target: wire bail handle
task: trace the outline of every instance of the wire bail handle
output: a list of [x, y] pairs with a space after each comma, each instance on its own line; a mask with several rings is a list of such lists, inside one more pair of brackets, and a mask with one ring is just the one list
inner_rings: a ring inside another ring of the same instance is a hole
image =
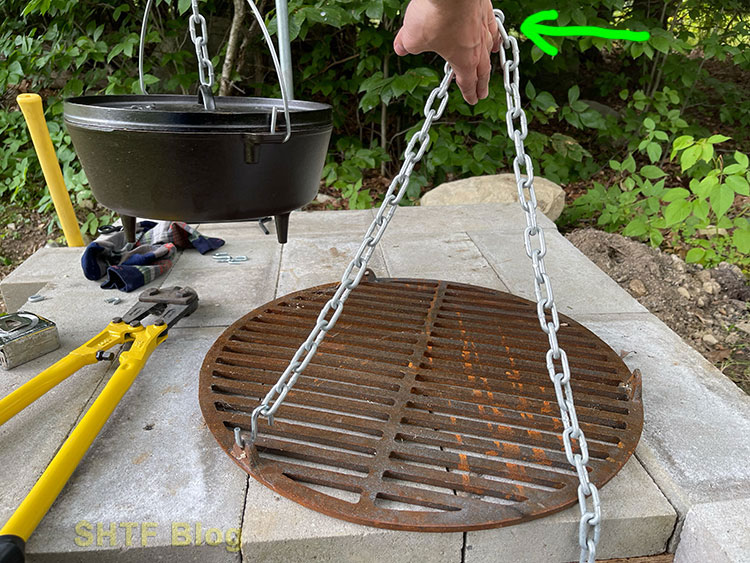
[[[214, 83], [214, 70], [207, 52], [207, 29], [205, 20], [198, 10], [198, 0], [192, 0], [192, 12], [189, 18], [189, 28], [192, 40], [195, 46], [198, 65], [200, 84], [198, 90], [198, 101], [208, 111], [217, 110], [212, 90]], [[247, 0], [253, 14], [261, 30], [273, 61], [282, 97], [282, 104], [286, 128], [286, 134], [281, 142], [286, 143], [291, 136], [291, 121], [289, 107], [289, 96], [285, 82], [282, 78], [281, 68], [277, 52], [261, 14], [253, 0]], [[145, 84], [143, 67], [145, 43], [148, 21], [153, 4], [153, 0], [147, 0], [142, 21], [139, 43], [138, 60], [139, 82], [140, 89], [143, 95], [148, 95]], [[270, 120], [270, 134], [277, 134], [278, 106], [272, 106]], [[197, 30], [196, 23], [200, 25], [200, 36]]]

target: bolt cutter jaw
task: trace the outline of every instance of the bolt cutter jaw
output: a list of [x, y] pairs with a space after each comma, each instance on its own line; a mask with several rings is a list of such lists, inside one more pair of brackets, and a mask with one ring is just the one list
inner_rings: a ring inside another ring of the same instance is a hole
[[166, 324], [167, 328], [171, 328], [181, 319], [191, 314], [197, 309], [199, 301], [197, 294], [191, 287], [171, 287], [162, 289], [154, 288], [142, 292], [137, 303], [122, 317], [112, 322], [123, 322], [132, 326], [138, 326], [142, 320], [151, 315], [157, 317], [153, 324], [159, 326]]

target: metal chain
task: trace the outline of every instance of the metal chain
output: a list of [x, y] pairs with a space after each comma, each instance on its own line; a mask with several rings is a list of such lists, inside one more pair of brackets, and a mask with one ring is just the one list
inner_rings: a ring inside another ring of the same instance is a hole
[[[429, 131], [434, 121], [442, 116], [448, 101], [448, 91], [454, 72], [446, 62], [444, 69], [445, 74], [439, 86], [432, 91], [425, 105], [424, 111], [425, 119], [421, 129], [411, 137], [404, 154], [404, 161], [399, 172], [393, 179], [376, 216], [368, 229], [358, 250], [346, 269], [336, 292], [323, 308], [318, 317], [315, 326], [293, 357], [290, 363], [274, 386], [265, 397], [259, 406], [254, 409], [251, 416], [251, 441], [257, 437], [258, 418], [263, 415], [273, 424], [273, 417], [288, 393], [314, 356], [318, 347], [327, 334], [335, 325], [343, 310], [343, 306], [349, 295], [359, 284], [366, 271], [369, 261], [407, 189], [413, 169], [425, 154], [430, 142]], [[433, 107], [438, 100], [437, 108]]]
[[[519, 50], [516, 38], [508, 35], [504, 27], [504, 13], [500, 10], [494, 10], [500, 31], [503, 48], [500, 53], [508, 109], [506, 115], [507, 130], [516, 150], [513, 165], [521, 207], [525, 213], [524, 245], [533, 267], [537, 312], [541, 328], [548, 337], [550, 348], [546, 355], [546, 363], [559, 405], [563, 426], [562, 439], [567, 460], [575, 468], [579, 481], [577, 493], [581, 515], [579, 526], [580, 563], [594, 563], [601, 525], [601, 507], [597, 487], [590, 482], [587, 468], [589, 457], [586, 439], [577, 418], [570, 381], [570, 369], [566, 353], [559, 345], [556, 333], [561, 325], [544, 259], [547, 253], [544, 231], [538, 226], [536, 216], [537, 203], [533, 183], [534, 177], [532, 160], [525, 152], [524, 141], [528, 134], [527, 119], [520, 100]], [[332, 329], [343, 311], [343, 306], [351, 291], [359, 285], [372, 255], [406, 190], [414, 167], [424, 155], [429, 145], [429, 131], [433, 121], [442, 115], [448, 100], [447, 92], [454, 73], [446, 62], [444, 79], [431, 93], [424, 108], [425, 120], [421, 129], [411, 137], [404, 154], [404, 161], [399, 172], [391, 183], [380, 208], [357, 252], [345, 271], [337, 291], [322, 309], [312, 330], [274, 386], [251, 414], [251, 441], [256, 440], [259, 416], [265, 416], [272, 425], [274, 415], [297, 380], [310, 362], [328, 331]], [[235, 429], [235, 440], [242, 445], [239, 429]], [[577, 440], [579, 452], [574, 452], [573, 440]], [[438, 98], [440, 102], [437, 109], [432, 108]]]
[[[207, 46], [208, 38], [207, 24], [205, 18], [199, 13], [198, 0], [191, 0], [192, 13], [189, 18], [189, 30], [191, 39], [194, 45], [198, 64], [199, 78], [201, 86], [207, 86], [210, 90], [214, 84], [214, 69], [208, 54]], [[198, 25], [200, 28], [200, 35], [198, 32]]]
[[[524, 244], [527, 256], [531, 259], [534, 273], [534, 290], [537, 303], [537, 313], [541, 328], [547, 334], [550, 348], [546, 355], [546, 365], [555, 390], [563, 425], [562, 440], [568, 462], [575, 468], [579, 481], [577, 493], [581, 515], [579, 526], [580, 563], [594, 563], [596, 556], [596, 548], [600, 537], [601, 517], [601, 507], [597, 487], [590, 482], [587, 468], [589, 457], [586, 439], [578, 421], [570, 381], [570, 369], [566, 353], [559, 345], [557, 335], [560, 324], [550, 279], [546, 271], [544, 259], [547, 253], [544, 230], [538, 226], [536, 216], [537, 202], [533, 183], [534, 177], [532, 161], [525, 151], [524, 142], [528, 134], [527, 121], [520, 99], [519, 51], [517, 39], [509, 35], [504, 27], [504, 13], [494, 9], [502, 41], [500, 54], [507, 105], [506, 121], [508, 134], [514, 145], [516, 153], [513, 160], [513, 168], [517, 185], [519, 201], [525, 214]], [[578, 452], [574, 452], [572, 440], [578, 442]]]

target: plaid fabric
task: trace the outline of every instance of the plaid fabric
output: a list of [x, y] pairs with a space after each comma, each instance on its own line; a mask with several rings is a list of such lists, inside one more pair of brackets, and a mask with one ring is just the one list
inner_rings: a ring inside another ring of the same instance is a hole
[[126, 243], [124, 232], [118, 231], [100, 236], [86, 248], [81, 260], [84, 275], [92, 281], [107, 277], [100, 286], [105, 289], [118, 289], [122, 291], [129, 292], [143, 286], [171, 269], [177, 248], [196, 248], [202, 254], [223, 246], [224, 240], [217, 238], [205, 237], [187, 224], [179, 222], [163, 222], [143, 221], [138, 223], [136, 231], [136, 244]]

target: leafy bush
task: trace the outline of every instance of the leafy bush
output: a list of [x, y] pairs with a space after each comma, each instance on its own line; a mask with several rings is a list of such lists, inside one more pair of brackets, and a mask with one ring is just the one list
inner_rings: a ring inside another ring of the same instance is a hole
[[672, 247], [685, 253], [685, 260], [712, 267], [724, 260], [750, 270], [750, 221], [747, 216], [750, 206], [739, 204], [740, 198], [750, 196], [750, 177], [748, 155], [735, 150], [729, 159], [716, 153], [715, 145], [730, 140], [721, 134], [698, 140], [686, 135], [678, 137], [673, 144], [670, 160], [678, 159], [681, 171], [688, 180], [688, 188], [679, 185], [659, 166], [647, 164], [638, 168], [632, 153], [622, 161], [613, 160], [608, 164], [616, 173], [608, 187], [598, 183], [584, 195], [577, 199], [568, 213], [567, 221], [593, 216], [597, 217], [597, 224], [608, 231], [620, 231], [623, 235], [647, 240], [654, 246], [662, 245], [665, 241]]

